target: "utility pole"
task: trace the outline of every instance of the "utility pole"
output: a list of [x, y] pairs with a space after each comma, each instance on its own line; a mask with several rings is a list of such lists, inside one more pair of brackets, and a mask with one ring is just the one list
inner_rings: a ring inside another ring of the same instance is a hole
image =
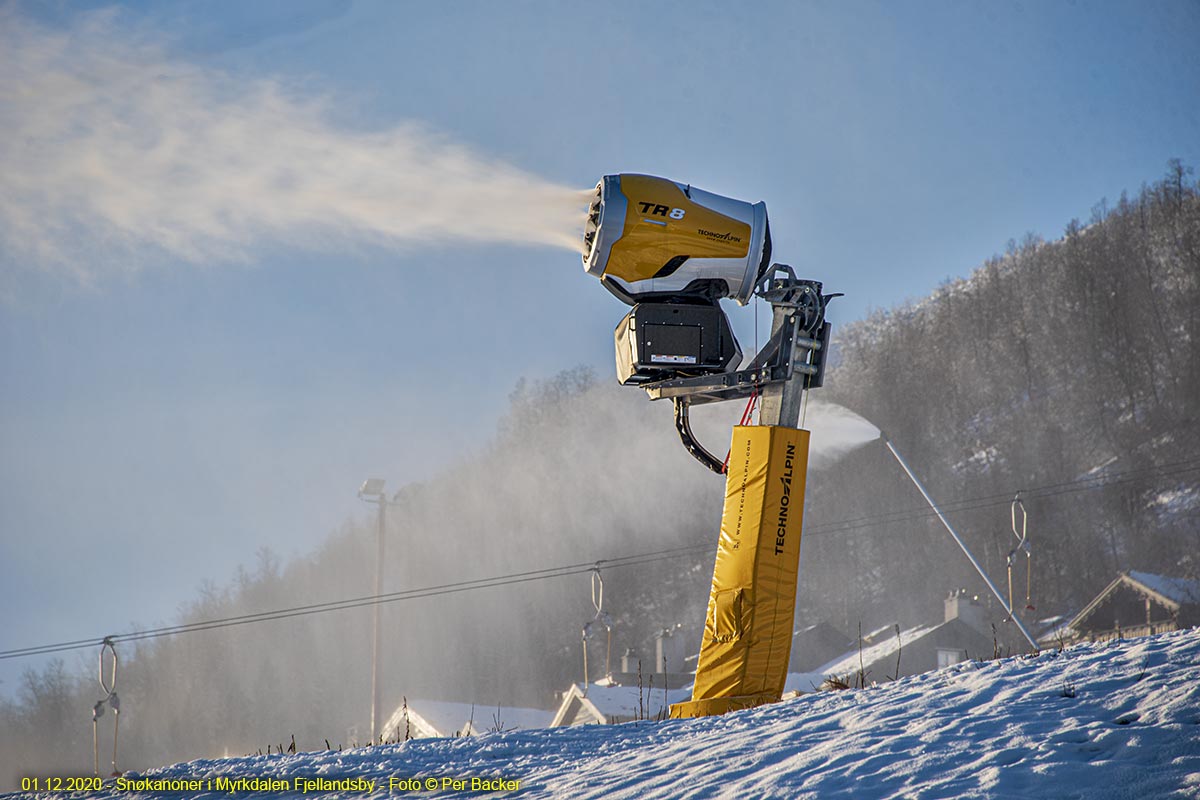
[[381, 654], [380, 649], [382, 604], [377, 600], [382, 593], [385, 546], [386, 514], [387, 505], [386, 498], [381, 495], [378, 502], [377, 560], [374, 590], [375, 601], [374, 608], [372, 659], [372, 698], [371, 727], [373, 740], [379, 737], [378, 725], [382, 724], [380, 702], [379, 682], [381, 669]]
[[[371, 742], [377, 741], [380, 733], [378, 727], [382, 720], [379, 685], [381, 674], [381, 619], [382, 605], [378, 599], [383, 590], [383, 574], [385, 551], [386, 511], [388, 501], [383, 491], [384, 479], [372, 478], [364, 482], [359, 491], [360, 498], [378, 504], [377, 525], [377, 554], [374, 584], [374, 590], [372, 651], [370, 732]], [[367, 500], [369, 496], [374, 496], [375, 500]]]

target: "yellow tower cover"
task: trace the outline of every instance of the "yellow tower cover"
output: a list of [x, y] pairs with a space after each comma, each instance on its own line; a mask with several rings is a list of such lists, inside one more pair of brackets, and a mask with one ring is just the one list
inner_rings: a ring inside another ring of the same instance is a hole
[[706, 716], [780, 700], [786, 679], [793, 629], [809, 438], [809, 431], [771, 426], [734, 427], [719, 542], [692, 700], [671, 706], [671, 718]]

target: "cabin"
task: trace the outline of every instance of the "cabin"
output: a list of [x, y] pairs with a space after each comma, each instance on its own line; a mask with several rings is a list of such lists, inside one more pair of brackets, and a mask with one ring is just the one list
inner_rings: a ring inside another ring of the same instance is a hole
[[1065, 645], [1086, 640], [1093, 642], [1142, 636], [1200, 626], [1200, 581], [1169, 577], [1138, 571], [1130, 571], [1121, 574], [1067, 624], [1058, 634]]

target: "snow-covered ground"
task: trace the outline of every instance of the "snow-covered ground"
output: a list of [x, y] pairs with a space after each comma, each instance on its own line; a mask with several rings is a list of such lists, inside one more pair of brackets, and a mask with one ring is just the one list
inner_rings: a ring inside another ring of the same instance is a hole
[[[757, 709], [704, 719], [492, 733], [467, 738], [414, 740], [404, 744], [352, 750], [195, 761], [125, 776], [131, 780], [200, 780], [204, 788], [171, 794], [179, 798], [229, 798], [229, 790], [217, 787], [216, 778], [269, 778], [288, 782], [292, 789], [247, 796], [364, 797], [364, 791], [315, 789], [302, 795], [297, 778], [374, 780], [373, 797], [389, 796], [389, 778], [426, 780], [498, 778], [521, 781], [516, 796], [527, 798], [836, 798], [1200, 798], [1200, 629], [1133, 640], [1078, 646], [1063, 652], [962, 664], [866, 689], [812, 694]], [[480, 796], [468, 789], [426, 792], [391, 789], [390, 796]], [[98, 796], [127, 798], [161, 796], [163, 792], [112, 789]]]

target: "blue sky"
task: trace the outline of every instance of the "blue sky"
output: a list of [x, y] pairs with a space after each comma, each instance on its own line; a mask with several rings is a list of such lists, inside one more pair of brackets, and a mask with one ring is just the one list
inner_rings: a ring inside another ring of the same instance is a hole
[[[1086, 218], [1095, 203], [1159, 178], [1172, 156], [1200, 166], [1200, 4], [1195, 2], [627, 3], [358, 3], [16, 3], [0, 21], [19, 37], [54, 37], [110, 13], [107, 39], [150, 42], [169, 69], [221, 76], [229, 93], [270, 79], [295, 105], [320, 100], [325, 128], [343, 134], [348, 147], [407, 125], [554, 184], [583, 190], [613, 172], [648, 172], [768, 206], [777, 259], [847, 295], [832, 310], [835, 325], [927, 293], [947, 278], [962, 276], [1029, 230], [1054, 239], [1072, 217]], [[287, 556], [306, 552], [348, 518], [369, 513], [354, 497], [363, 477], [381, 475], [394, 487], [435, 474], [485, 444], [518, 377], [540, 378], [582, 363], [611, 375], [611, 330], [625, 309], [582, 271], [577, 254], [548, 245], [441, 239], [408, 242], [345, 234], [323, 239], [298, 226], [239, 241], [237, 257], [186, 259], [152, 248], [106, 248], [103, 236], [65, 263], [29, 254], [17, 227], [0, 228], [0, 599], [7, 610], [0, 649], [92, 636], [168, 620], [206, 578], [222, 583], [261, 546]], [[24, 72], [0, 80], [0, 121], [22, 123]], [[25, 662], [0, 662], [0, 692], [11, 691]], [[733, 313], [743, 342], [753, 341], [751, 312]], [[0, 161], [24, 158], [21, 143], [0, 145]], [[153, 199], [168, 208], [177, 198], [169, 188]], [[38, 83], [49, 104], [58, 84]]]

